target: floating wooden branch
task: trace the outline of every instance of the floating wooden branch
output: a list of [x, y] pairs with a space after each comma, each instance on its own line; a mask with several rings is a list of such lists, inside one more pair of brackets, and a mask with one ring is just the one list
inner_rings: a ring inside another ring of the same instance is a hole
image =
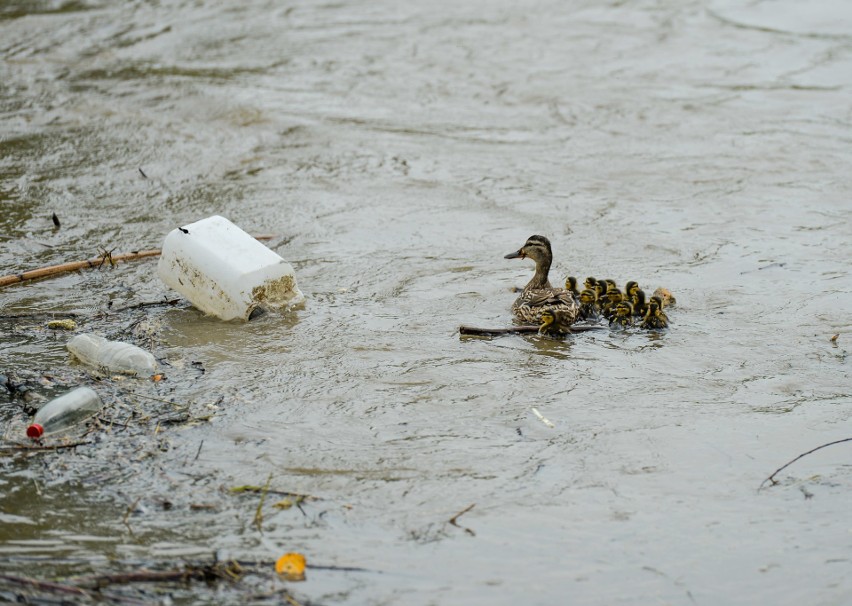
[[[114, 255], [109, 251], [104, 251], [100, 256], [81, 261], [71, 262], [31, 270], [18, 274], [9, 275], [0, 277], [0, 287], [46, 277], [50, 277], [78, 270], [98, 268], [107, 263], [113, 265], [118, 262], [130, 261], [161, 255], [161, 249], [152, 249]], [[276, 236], [270, 235], [253, 236], [258, 240], [270, 240]]]
[[[461, 325], [459, 328], [459, 335], [483, 336], [487, 336], [511, 334], [525, 334], [536, 333], [540, 330], [538, 326], [526, 325], [502, 328], [483, 328]], [[572, 325], [569, 334], [592, 331], [602, 330], [607, 327], [593, 325]]]
[[509, 334], [534, 333], [538, 333], [539, 327], [537, 326], [521, 326], [502, 328], [481, 328], [462, 325], [459, 328], [460, 335], [466, 335], [485, 336]]

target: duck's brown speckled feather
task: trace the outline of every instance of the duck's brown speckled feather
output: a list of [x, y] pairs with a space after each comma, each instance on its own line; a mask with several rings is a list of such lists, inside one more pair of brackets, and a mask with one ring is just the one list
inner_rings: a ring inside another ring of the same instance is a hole
[[572, 323], [577, 320], [579, 313], [579, 305], [570, 292], [565, 289], [552, 288], [531, 288], [525, 289], [512, 305], [512, 311], [517, 319], [525, 323], [537, 324], [541, 322], [541, 314], [546, 308], [560, 313], [560, 317], [563, 323]]

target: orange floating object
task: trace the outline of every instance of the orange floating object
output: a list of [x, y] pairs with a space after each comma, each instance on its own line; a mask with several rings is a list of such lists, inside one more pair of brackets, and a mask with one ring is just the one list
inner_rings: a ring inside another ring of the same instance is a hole
[[305, 580], [306, 557], [303, 554], [292, 552], [294, 553], [287, 553], [282, 556], [276, 561], [275, 568], [276, 572], [287, 580], [292, 581], [301, 581]]

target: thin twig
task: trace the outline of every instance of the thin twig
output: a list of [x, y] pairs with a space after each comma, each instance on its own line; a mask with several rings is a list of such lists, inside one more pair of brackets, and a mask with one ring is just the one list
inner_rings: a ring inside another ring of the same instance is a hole
[[263, 516], [262, 509], [271, 481], [272, 477], [272, 473], [270, 473], [266, 482], [266, 483], [261, 492], [261, 496], [255, 513], [254, 519], [254, 523], [259, 531], [262, 532], [262, 528]]
[[821, 445], [801, 454], [776, 470], [762, 482], [758, 489], [759, 492], [768, 481], [773, 485], [779, 484], [773, 477], [780, 472], [800, 459], [821, 449], [838, 444], [852, 441], [852, 438], [846, 438]]
[[475, 503], [470, 505], [453, 516], [449, 521], [450, 524], [459, 528], [463, 530], [472, 536], [476, 536], [474, 531], [469, 528], [460, 526], [457, 522], [457, 519], [474, 508], [475, 507]]
[[140, 496], [128, 507], [122, 521], [132, 536], [134, 534], [128, 520], [129, 517], [142, 497]]
[[89, 592], [79, 587], [58, 583], [42, 581], [30, 578], [4, 574], [0, 574], [0, 581], [4, 581], [10, 584], [28, 588], [57, 593], [70, 594], [88, 597], [93, 597]]
[[246, 492], [251, 493], [256, 493], [265, 492], [272, 495], [300, 498], [306, 500], [321, 500], [317, 497], [306, 494], [270, 489], [266, 487], [251, 485], [244, 485], [230, 488], [228, 492], [235, 493], [242, 493]]
[[[10, 575], [0, 574], [0, 585], [9, 585], [21, 587], [33, 591], [38, 591], [50, 593], [79, 596], [86, 598], [86, 603], [93, 601], [107, 601], [128, 606], [143, 606], [149, 603], [132, 598], [100, 591], [96, 593], [91, 592], [71, 584], [42, 581], [35, 579]], [[22, 595], [18, 594], [17, 598], [28, 603], [33, 596]], [[71, 602], [63, 600], [63, 604]], [[39, 603], [46, 600], [39, 599]], [[78, 603], [75, 598], [74, 603]]]
[[27, 452], [50, 451], [59, 450], [69, 448], [73, 448], [78, 446], [91, 444], [93, 442], [87, 441], [78, 441], [69, 443], [46, 445], [30, 445], [22, 444], [0, 445], [0, 452]]
[[239, 580], [242, 570], [237, 562], [228, 562], [198, 565], [188, 565], [184, 568], [164, 571], [139, 570], [134, 572], [85, 576], [74, 579], [77, 584], [99, 588], [112, 584], [125, 584], [143, 582], [167, 582], [197, 580], [207, 581], [217, 579]]

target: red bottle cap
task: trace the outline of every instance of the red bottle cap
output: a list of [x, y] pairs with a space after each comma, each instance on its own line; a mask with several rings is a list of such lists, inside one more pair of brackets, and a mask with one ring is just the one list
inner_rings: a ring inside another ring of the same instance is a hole
[[37, 439], [43, 435], [44, 431], [43, 427], [38, 423], [28, 426], [27, 431], [27, 436], [33, 439]]

